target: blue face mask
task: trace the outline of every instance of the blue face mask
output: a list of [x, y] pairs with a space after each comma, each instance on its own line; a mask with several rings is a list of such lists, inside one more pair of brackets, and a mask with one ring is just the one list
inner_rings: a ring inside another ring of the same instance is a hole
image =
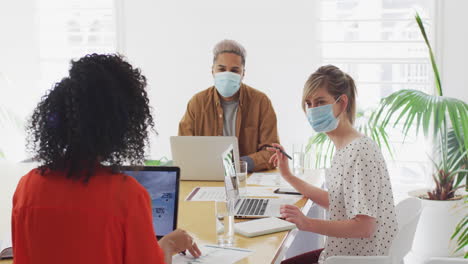
[[334, 130], [337, 128], [339, 121], [334, 115], [333, 110], [333, 105], [340, 99], [338, 98], [333, 104], [329, 104], [317, 107], [307, 109], [307, 117], [310, 124], [314, 130], [319, 133], [322, 132], [329, 132]]
[[226, 97], [230, 97], [232, 96], [239, 90], [240, 86], [241, 79], [241, 75], [231, 72], [225, 71], [227, 72], [222, 72], [214, 74], [214, 83], [217, 90], [221, 96]]

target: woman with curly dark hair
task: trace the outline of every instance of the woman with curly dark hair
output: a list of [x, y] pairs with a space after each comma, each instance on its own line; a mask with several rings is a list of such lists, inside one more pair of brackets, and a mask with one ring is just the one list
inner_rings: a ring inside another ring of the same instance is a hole
[[91, 54], [72, 62], [68, 77], [61, 80], [41, 100], [33, 114], [28, 129], [30, 147], [42, 165], [25, 175], [19, 183], [13, 199], [12, 225], [14, 257], [17, 264], [28, 263], [170, 263], [173, 254], [187, 249], [196, 257], [200, 256], [200, 251], [189, 235], [183, 230], [177, 230], [167, 235], [158, 242], [154, 234], [151, 216], [150, 199], [146, 190], [133, 178], [117, 172], [117, 168], [124, 163], [143, 164], [145, 144], [148, 140], [148, 132], [154, 125], [145, 88], [146, 80], [139, 69], [133, 67], [120, 56]]

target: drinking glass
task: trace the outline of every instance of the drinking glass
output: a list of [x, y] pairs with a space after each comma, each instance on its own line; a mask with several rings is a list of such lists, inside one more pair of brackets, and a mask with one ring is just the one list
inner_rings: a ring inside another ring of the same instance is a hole
[[237, 176], [239, 183], [239, 192], [240, 196], [245, 197], [247, 194], [247, 179], [248, 169], [247, 171], [248, 165], [246, 161], [240, 161], [239, 164], [239, 170], [237, 174]]
[[293, 171], [294, 175], [298, 176], [302, 176], [304, 173], [304, 160], [305, 156], [303, 144], [294, 144], [293, 147]]
[[230, 201], [221, 200], [217, 200], [215, 203], [216, 230], [217, 237], [217, 241], [218, 245], [224, 247], [228, 247], [233, 246], [234, 242], [234, 200]]

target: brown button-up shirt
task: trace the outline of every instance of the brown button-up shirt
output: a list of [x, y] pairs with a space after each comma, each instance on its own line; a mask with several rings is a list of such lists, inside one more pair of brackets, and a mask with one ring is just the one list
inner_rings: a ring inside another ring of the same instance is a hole
[[[273, 165], [268, 162], [273, 153], [262, 149], [263, 145], [279, 142], [277, 130], [277, 121], [275, 112], [269, 98], [263, 93], [242, 83], [240, 88], [239, 103], [236, 121], [236, 136], [238, 139], [240, 156], [249, 156], [255, 163], [254, 171], [273, 169]], [[186, 112], [179, 124], [179, 136], [223, 136], [223, 111], [219, 96], [214, 86], [194, 95], [188, 104]]]

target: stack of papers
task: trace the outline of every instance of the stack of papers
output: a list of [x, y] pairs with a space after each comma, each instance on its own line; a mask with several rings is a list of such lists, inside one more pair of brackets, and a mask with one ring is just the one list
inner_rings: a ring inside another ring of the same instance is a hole
[[[225, 200], [226, 191], [224, 187], [197, 187], [192, 190], [192, 192], [186, 197], [186, 201], [206, 201]], [[278, 194], [273, 192], [278, 188], [276, 187], [254, 187], [248, 186], [246, 194], [247, 197], [264, 197], [281, 198], [298, 200], [302, 198], [302, 195]]]
[[217, 264], [221, 263], [226, 264], [231, 264], [235, 263], [240, 260], [253, 254], [253, 251], [247, 249], [230, 247], [221, 247], [214, 245], [204, 245], [200, 247], [202, 254], [203, 255], [196, 259], [189, 254], [185, 256], [179, 255], [175, 255], [172, 260], [172, 264], [192, 264], [196, 263]]
[[250, 185], [273, 186], [290, 187], [292, 186], [278, 173], [253, 173], [247, 180], [247, 184]]
[[[254, 173], [248, 177], [247, 182], [248, 185], [273, 186], [282, 187], [293, 187], [278, 173]], [[314, 186], [321, 188], [323, 183], [325, 179], [325, 169], [309, 169], [302, 175], [298, 177], [302, 179], [308, 183]]]

